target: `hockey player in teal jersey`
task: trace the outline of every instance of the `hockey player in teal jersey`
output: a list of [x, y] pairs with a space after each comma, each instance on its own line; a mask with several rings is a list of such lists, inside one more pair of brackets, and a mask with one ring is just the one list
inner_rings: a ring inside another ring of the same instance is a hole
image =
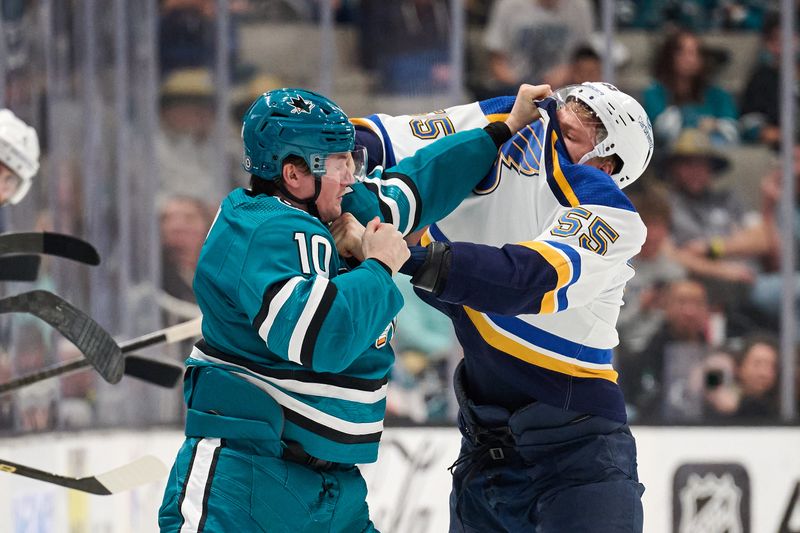
[[[332, 100], [300, 89], [280, 89], [260, 96], [248, 110], [243, 123], [244, 168], [252, 174], [250, 190], [236, 189], [224, 200], [202, 250], [193, 286], [203, 314], [203, 337], [186, 361], [185, 396], [187, 405], [186, 438], [170, 474], [159, 516], [161, 532], [374, 532], [367, 508], [365, 484], [355, 464], [375, 461], [383, 424], [387, 378], [394, 360], [389, 341], [403, 300], [391, 277], [409, 256], [402, 235], [448, 215], [490, 168], [500, 145], [537, 115], [533, 99], [549, 94], [549, 87], [523, 86], [514, 109], [505, 121], [453, 135], [420, 151], [394, 168], [365, 175], [365, 152], [354, 144], [354, 128]], [[348, 249], [345, 255], [362, 261], [349, 264], [341, 260], [328, 224], [340, 217], [343, 205], [368, 224], [358, 237], [358, 250]]]
[[[612, 350], [619, 340], [615, 327], [625, 284], [634, 274], [628, 262], [638, 252], [645, 237], [645, 226], [622, 190], [645, 171], [653, 152], [652, 128], [643, 109], [633, 98], [605, 83], [589, 83], [562, 88], [541, 103], [542, 117], [521, 130], [501, 147], [495, 165], [475, 190], [453, 213], [429, 227], [421, 241], [429, 246], [412, 248], [412, 258], [401, 271], [411, 274], [419, 296], [451, 318], [465, 355], [454, 379], [463, 449], [454, 467], [451, 500], [451, 533], [515, 532], [558, 533], [642, 532], [642, 487], [637, 477], [635, 443], [627, 426], [623, 398], [612, 363]], [[504, 98], [450, 108], [425, 115], [393, 117], [378, 114], [356, 122], [372, 152], [370, 159], [400, 161], [431, 141], [470, 127], [480, 127], [498, 113], [507, 112], [515, 99]]]

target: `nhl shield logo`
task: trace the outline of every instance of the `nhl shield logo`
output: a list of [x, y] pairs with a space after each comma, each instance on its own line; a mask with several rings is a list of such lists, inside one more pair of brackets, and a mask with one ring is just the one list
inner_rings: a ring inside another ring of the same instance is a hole
[[749, 478], [745, 469], [740, 464], [687, 464], [681, 466], [676, 472], [673, 482], [673, 533], [750, 533], [750, 495]]

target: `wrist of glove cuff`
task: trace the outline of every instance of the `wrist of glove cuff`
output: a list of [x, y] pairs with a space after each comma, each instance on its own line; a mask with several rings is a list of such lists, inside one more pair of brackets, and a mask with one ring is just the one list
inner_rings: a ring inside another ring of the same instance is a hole
[[417, 288], [430, 292], [437, 296], [441, 295], [445, 288], [452, 261], [452, 252], [449, 244], [441, 242], [432, 242], [427, 248], [427, 253], [424, 263], [417, 270], [411, 279], [411, 283]]
[[507, 141], [512, 137], [512, 133], [508, 125], [504, 122], [497, 121], [489, 124], [482, 129], [487, 132], [498, 149]]

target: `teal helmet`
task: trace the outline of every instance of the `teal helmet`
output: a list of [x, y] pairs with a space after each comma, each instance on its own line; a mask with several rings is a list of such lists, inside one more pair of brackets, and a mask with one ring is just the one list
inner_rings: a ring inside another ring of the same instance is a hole
[[242, 136], [244, 147], [243, 168], [249, 173], [268, 180], [280, 178], [282, 165], [285, 158], [291, 155], [299, 156], [307, 163], [312, 174], [318, 178], [325, 174], [326, 158], [328, 154], [354, 151], [355, 129], [339, 106], [325, 96], [303, 89], [284, 88], [270, 91], [259, 96], [249, 108], [243, 119]]

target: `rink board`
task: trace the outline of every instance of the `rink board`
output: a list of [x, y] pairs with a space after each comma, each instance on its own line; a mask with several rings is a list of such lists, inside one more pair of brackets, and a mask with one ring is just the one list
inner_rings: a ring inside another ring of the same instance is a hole
[[[644, 497], [646, 533], [713, 533], [717, 531], [738, 531], [742, 533], [800, 533], [800, 428], [641, 428], [633, 428], [638, 442], [640, 478], [648, 486]], [[450, 428], [392, 428], [385, 430], [379, 463], [362, 468], [369, 484], [371, 516], [383, 533], [439, 533], [447, 531], [450, 476], [446, 468], [456, 459], [460, 436]], [[0, 472], [0, 531], [12, 533], [65, 533], [79, 531], [112, 533], [157, 532], [156, 517], [164, 485], [157, 483], [117, 496], [90, 496]], [[75, 433], [0, 439], [0, 458], [70, 476], [97, 474], [149, 453], [169, 464], [183, 439], [179, 432], [164, 431]]]

